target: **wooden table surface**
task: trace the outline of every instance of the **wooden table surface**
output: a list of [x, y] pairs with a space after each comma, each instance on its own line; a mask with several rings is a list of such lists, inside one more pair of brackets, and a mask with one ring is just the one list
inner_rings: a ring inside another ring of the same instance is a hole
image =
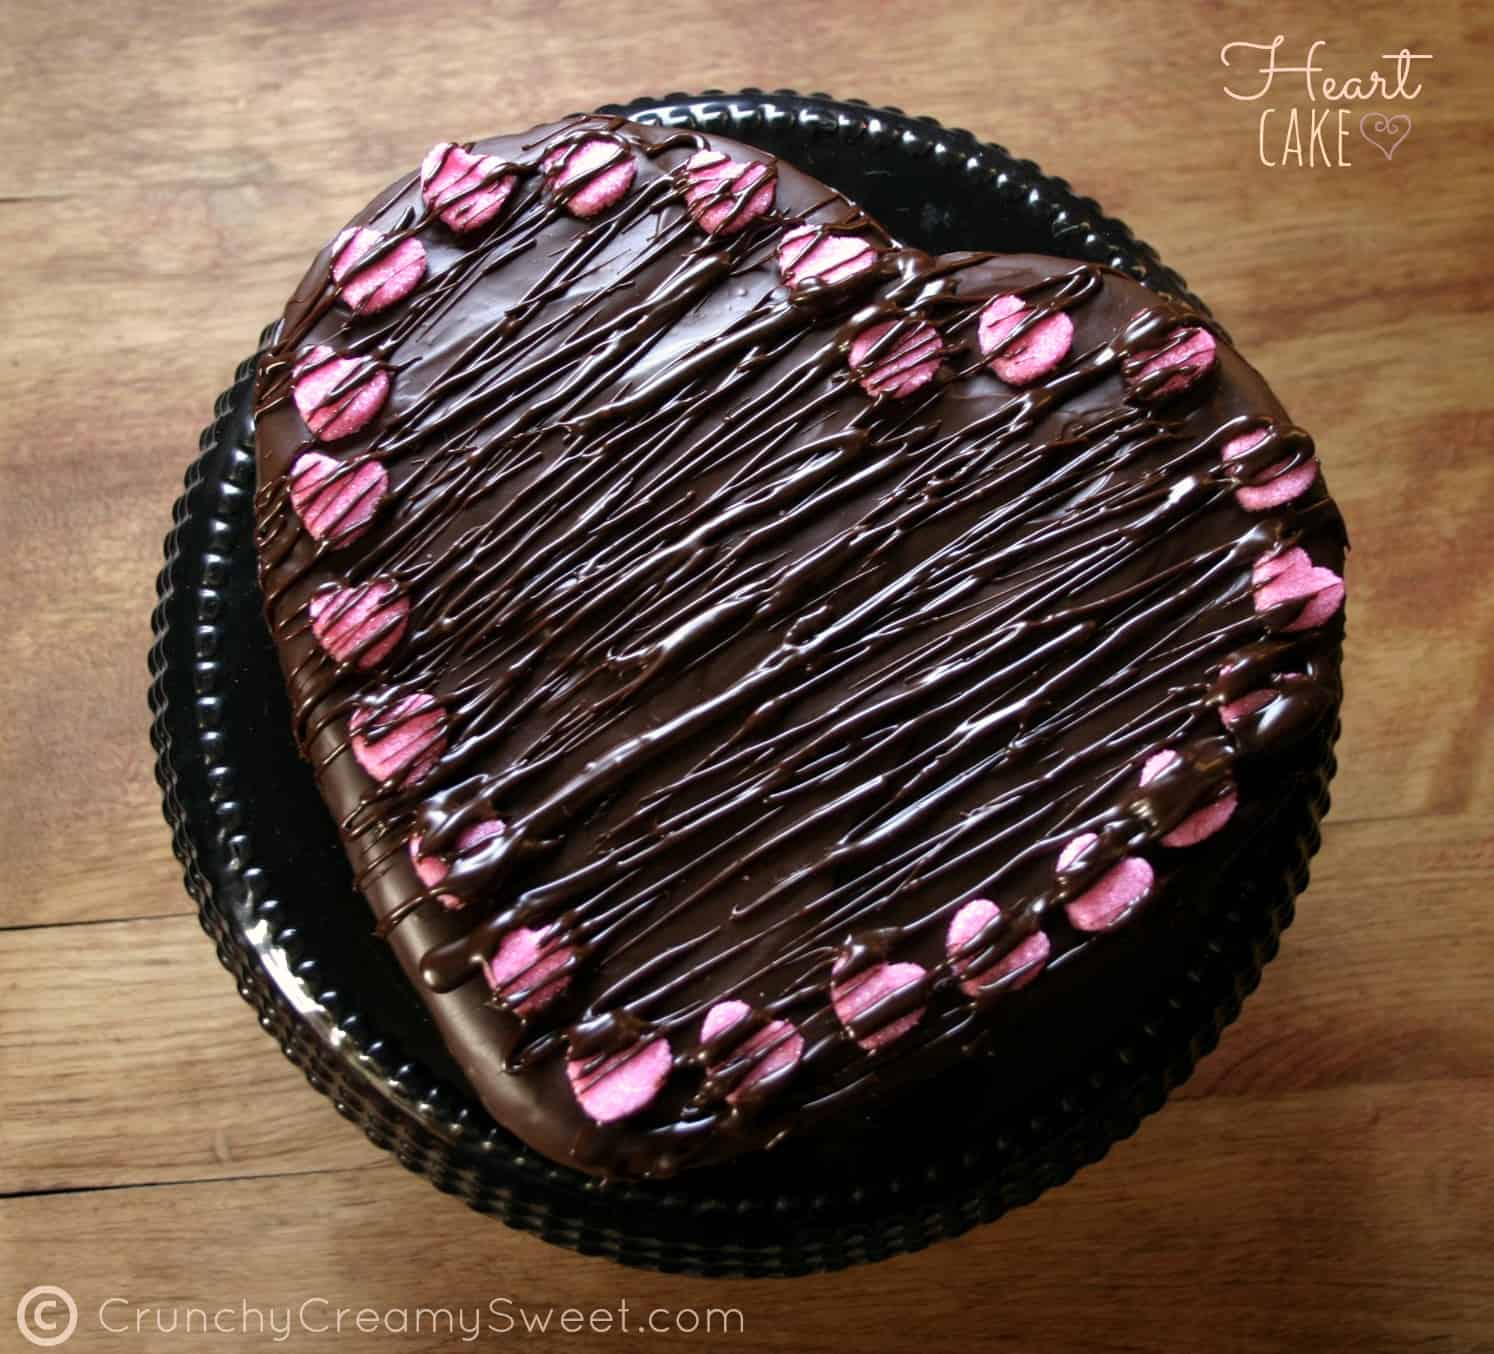
[[[72, 1348], [183, 1348], [184, 1336], [154, 1332], [176, 1310], [231, 1311], [213, 1348], [268, 1348], [279, 1316], [309, 1301], [307, 1326], [332, 1325], [335, 1308], [476, 1310], [495, 1297], [555, 1316], [536, 1346], [876, 1351], [997, 1347], [1023, 1351], [1494, 1349], [1494, 908], [1491, 904], [1494, 666], [1494, 384], [1489, 367], [1493, 211], [1487, 5], [1177, 5], [676, 1], [652, 19], [586, 0], [21, 4], [0, 13], [0, 857], [5, 885], [0, 924], [0, 1349], [24, 1348], [11, 1314], [33, 1285], [62, 1285], [81, 1308]], [[1065, 1189], [962, 1240], [860, 1271], [794, 1283], [711, 1282], [635, 1273], [543, 1245], [442, 1198], [342, 1122], [259, 1030], [199, 931], [162, 823], [146, 737], [144, 658], [161, 535], [212, 400], [331, 231], [437, 138], [469, 138], [639, 93], [751, 85], [826, 89], [937, 116], [1029, 155], [1130, 222], [1206, 297], [1318, 444], [1353, 537], [1345, 726], [1335, 807], [1298, 921], [1244, 1017], [1162, 1115]], [[1280, 160], [1289, 109], [1313, 110], [1296, 75], [1252, 102], [1254, 56], [1225, 71], [1220, 47], [1284, 33], [1281, 64], [1301, 64], [1311, 39], [1328, 74], [1362, 75], [1402, 47], [1418, 53], [1415, 100], [1348, 105], [1347, 166], [1262, 165], [1257, 131], [1267, 106], [1266, 158]], [[563, 1333], [558, 1308], [611, 1309], [738, 1312], [743, 1330], [713, 1335]], [[362, 1334], [292, 1329], [288, 1348], [464, 1348], [463, 1335]], [[1414, 128], [1389, 160], [1357, 131], [1363, 109], [1410, 113]]]

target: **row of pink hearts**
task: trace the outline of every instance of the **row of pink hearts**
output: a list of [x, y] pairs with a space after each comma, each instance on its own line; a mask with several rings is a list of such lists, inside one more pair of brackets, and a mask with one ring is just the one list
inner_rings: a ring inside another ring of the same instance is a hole
[[[357, 433], [378, 412], [389, 392], [389, 374], [318, 346], [297, 360], [296, 403], [313, 434], [326, 443]], [[517, 175], [494, 156], [479, 156], [453, 143], [440, 143], [427, 154], [421, 168], [422, 197], [432, 212], [458, 235], [473, 232], [499, 216], [517, 184]], [[406, 297], [424, 277], [428, 259], [420, 239], [410, 236], [392, 244], [376, 229], [349, 227], [333, 243], [331, 271], [344, 302], [357, 313], [374, 314]], [[1032, 323], [1032, 309], [1016, 294], [994, 297], [982, 310], [978, 335], [983, 357], [1002, 380], [1017, 388], [1033, 383], [1056, 368], [1072, 346], [1073, 322], [1062, 310]], [[701, 150], [684, 165], [685, 203], [696, 223], [709, 234], [725, 237], [739, 232], [773, 207], [777, 174], [761, 161], [734, 161], [720, 151]], [[932, 325], [889, 320], [869, 327], [852, 344], [848, 358], [864, 389], [873, 396], [907, 397], [934, 379], [946, 346]], [[619, 201], [631, 186], [636, 172], [631, 154], [616, 138], [593, 134], [553, 147], [540, 161], [547, 185], [569, 212], [585, 220]], [[801, 224], [787, 232], [776, 249], [780, 277], [790, 289], [841, 283], [875, 266], [880, 252], [866, 236]], [[1215, 343], [1208, 331], [1191, 327], [1131, 375], [1136, 383], [1177, 367], [1154, 394], [1171, 397], [1196, 382], [1213, 365]], [[1293, 494], [1272, 482], [1253, 491], [1260, 493]]]
[[[341, 440], [363, 429], [377, 414], [390, 394], [391, 378], [386, 370], [364, 358], [341, 355], [327, 345], [316, 345], [299, 356], [293, 375], [293, 398], [309, 430], [323, 444]], [[388, 472], [376, 459], [345, 469], [322, 452], [306, 451], [296, 461], [291, 474], [291, 501], [311, 536], [333, 545], [348, 543], [365, 529], [388, 495]], [[1070, 350], [1073, 322], [1061, 311], [1042, 318], [1010, 348], [1008, 337], [1033, 314], [1020, 297], [1009, 294], [992, 298], [981, 311], [978, 337], [987, 363], [1012, 387], [1029, 384], [1054, 370]], [[903, 321], [889, 320], [869, 327], [851, 344], [850, 361], [856, 367], [877, 351], [858, 379], [871, 395], [904, 398], [934, 378], [945, 346], [934, 327], [918, 321], [895, 337], [890, 332]], [[1187, 326], [1157, 353], [1136, 365], [1130, 379], [1140, 382], [1174, 370], [1154, 391], [1156, 397], [1172, 397], [1201, 379], [1217, 361], [1217, 345], [1206, 329]], [[790, 233], [780, 245], [780, 264], [789, 279], [820, 276], [839, 268], [867, 266], [845, 256], [846, 238], [821, 235], [811, 226]], [[1237, 501], [1250, 512], [1286, 506], [1308, 489], [1317, 477], [1315, 460], [1294, 466], [1282, 461], [1264, 471], [1258, 482], [1236, 488]], [[1226, 463], [1242, 458], [1270, 434], [1264, 427], [1236, 435], [1221, 452]], [[783, 263], [806, 235], [816, 236], [792, 262]], [[372, 232], [364, 229], [346, 248], [351, 249]], [[873, 247], [863, 239], [852, 246], [869, 254]], [[881, 351], [891, 336], [890, 351]]]
[[[666, 1038], [658, 1034], [602, 1060], [574, 1059], [567, 1063], [568, 1078], [583, 1110], [600, 1123], [638, 1113], [658, 1094], [673, 1067], [673, 1054]], [[538, 1014], [564, 992], [577, 954], [557, 927], [517, 927], [508, 933], [484, 970], [489, 984], [522, 1019]], [[963, 992], [973, 1000], [999, 987], [1015, 990], [1036, 979], [1048, 960], [1052, 943], [1043, 931], [1033, 933], [995, 963], [975, 972], [964, 954], [982, 932], [1000, 920], [1000, 908], [988, 899], [973, 899], [960, 908], [947, 929], [946, 950]], [[398, 703], [386, 718], [390, 731], [375, 744], [353, 729], [352, 752], [368, 772], [380, 781], [427, 774], [445, 746], [444, 717], [431, 697], [417, 694]], [[1146, 858], [1130, 854], [1064, 906], [1068, 921], [1081, 932], [1102, 933], [1121, 927], [1150, 894], [1156, 877]], [[790, 1021], [770, 1021], [731, 1051], [729, 1063], [742, 1073], [726, 1099], [735, 1104], [751, 1088], [771, 1077], [776, 1085], [803, 1056], [804, 1038]], [[832, 1007], [848, 1030], [857, 1017], [925, 979], [927, 970], [912, 962], [881, 963], [830, 987]], [[1239, 803], [1232, 785], [1222, 796], [1188, 816], [1160, 839], [1164, 847], [1189, 848], [1223, 829]], [[926, 1008], [920, 1007], [855, 1037], [868, 1052], [890, 1045], [918, 1025]], [[747, 1003], [730, 999], [708, 1010], [700, 1032], [703, 1042], [715, 1042], [750, 1013]], [[410, 860], [423, 885], [435, 890], [451, 869], [441, 857], [423, 854], [418, 835], [409, 841]], [[1220, 717], [1227, 728], [1265, 707], [1278, 693], [1265, 687], [1220, 707]], [[506, 829], [501, 821], [491, 817], [468, 828], [458, 839], [457, 854], [471, 852]], [[1145, 786], [1179, 762], [1178, 752], [1165, 747], [1148, 757], [1141, 767], [1138, 784]], [[1071, 838], [1058, 854], [1055, 870], [1064, 871], [1098, 840], [1088, 831]], [[450, 893], [436, 895], [445, 907], [459, 909], [463, 900]]]
[[[409, 603], [390, 580], [376, 579], [356, 587], [330, 587], [316, 592], [309, 605], [314, 636], [332, 660], [365, 668], [378, 664], [398, 646], [408, 623]], [[401, 699], [379, 719], [379, 737], [368, 730], [374, 716], [361, 706], [350, 721], [350, 748], [357, 762], [378, 784], [417, 785], [434, 770], [448, 742], [445, 711], [433, 695], [418, 691]], [[653, 1099], [673, 1063], [666, 1041], [655, 1038], [594, 1068], [582, 1061], [568, 1067], [577, 1098], [589, 1115], [603, 1122], [636, 1112]], [[522, 1017], [536, 1013], [563, 991], [574, 952], [552, 932], [518, 927], [505, 938], [487, 966], [488, 981], [500, 994], [519, 989], [513, 1006]], [[1304, 630], [1330, 620], [1343, 602], [1343, 584], [1336, 574], [1313, 565], [1305, 551], [1295, 547], [1256, 562], [1254, 602], [1260, 611], [1296, 601], [1301, 609], [1285, 629]], [[1069, 921], [1082, 931], [1105, 931], [1120, 925], [1151, 890], [1154, 871], [1144, 858], [1131, 855], [1066, 906]], [[757, 1059], [732, 1096], [798, 1062], [804, 1039], [786, 1021], [775, 1021], [748, 1040], [736, 1058]], [[831, 994], [843, 1022], [924, 975], [919, 965], [885, 964]], [[1050, 943], [1041, 931], [1025, 940], [992, 968], [961, 983], [969, 994], [1004, 977], [1015, 988], [1035, 977], [1047, 959]], [[1168, 847], [1191, 846], [1224, 827], [1238, 804], [1232, 787], [1220, 798], [1186, 818], [1161, 840]], [[995, 904], [976, 899], [964, 906], [951, 923], [949, 945], [956, 951], [997, 916]], [[450, 868], [438, 857], [421, 855], [418, 839], [410, 843], [411, 862], [427, 888], [437, 887]], [[1226, 727], [1262, 708], [1276, 693], [1267, 687], [1221, 708]], [[747, 1013], [742, 1003], [721, 1003], [709, 1013], [703, 1036], [709, 1041]], [[891, 1022], [860, 1040], [870, 1050], [892, 1041], [917, 1024], [922, 1010]], [[1146, 784], [1178, 761], [1178, 752], [1164, 748], [1150, 756], [1141, 769], [1140, 782]], [[468, 830], [458, 842], [458, 851], [470, 851], [504, 828], [491, 819]], [[1072, 838], [1058, 857], [1060, 871], [1095, 839], [1091, 833]], [[462, 905], [454, 894], [438, 896], [448, 908]]]

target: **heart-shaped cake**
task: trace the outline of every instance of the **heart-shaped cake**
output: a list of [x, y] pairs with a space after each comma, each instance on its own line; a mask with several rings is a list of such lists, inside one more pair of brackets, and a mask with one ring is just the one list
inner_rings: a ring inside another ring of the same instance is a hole
[[1096, 974], [1153, 987], [1201, 892], [1247, 860], [1337, 702], [1345, 537], [1307, 437], [1207, 318], [1106, 268], [1054, 258], [970, 253], [935, 257], [898, 243], [849, 201], [784, 162], [724, 139], [588, 116], [470, 145], [441, 144], [328, 242], [292, 298], [257, 381], [258, 548], [266, 608], [291, 697], [294, 725], [376, 919], [472, 1086], [499, 1123], [553, 1159], [600, 1175], [661, 1176], [804, 1134], [832, 1135], [955, 1069], [1015, 1102], [1124, 1011], [1095, 1007]]

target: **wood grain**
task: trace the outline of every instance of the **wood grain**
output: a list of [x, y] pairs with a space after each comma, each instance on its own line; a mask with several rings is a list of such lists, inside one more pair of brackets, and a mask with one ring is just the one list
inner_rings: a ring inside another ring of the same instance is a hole
[[[330, 1308], [481, 1308], [498, 1296], [531, 1309], [630, 1305], [636, 1316], [653, 1308], [736, 1307], [744, 1330], [720, 1345], [765, 1350], [899, 1349], [934, 1336], [932, 1347], [1127, 1351], [1153, 1348], [1231, 1351], [1403, 1349], [1413, 1345], [1472, 1351], [1489, 1332], [1487, 1259], [1494, 1236], [1490, 1213], [1470, 1206], [1471, 1169], [1436, 1146], [1452, 1133], [1474, 1138], [1494, 1115], [1494, 1088], [1428, 1080], [1411, 1097], [1384, 1085], [1255, 1097], [1251, 1108], [1212, 1098], [1173, 1106], [1145, 1131], [1039, 1205], [928, 1252], [813, 1281], [719, 1282], [639, 1273], [562, 1252], [460, 1209], [393, 1164], [323, 1173], [7, 1200], [0, 1213], [16, 1253], [6, 1270], [18, 1292], [64, 1275], [83, 1312], [76, 1349], [112, 1347], [95, 1314], [109, 1297], [128, 1300], [105, 1315], [112, 1325], [133, 1308], [233, 1308], [324, 1300]], [[604, 1350], [619, 1342], [616, 1333], [564, 1339], [561, 1349]], [[130, 1341], [134, 1349], [170, 1351], [180, 1334]], [[332, 1349], [338, 1339], [300, 1332], [294, 1348]], [[458, 1334], [420, 1344], [422, 1349], [460, 1349]]]
[[[1049, 4], [674, 1], [666, 23], [581, 0], [136, 3], [55, 3], [9, 8], [0, 59], [0, 704], [0, 856], [8, 886], [0, 910], [0, 1348], [10, 1348], [13, 1303], [34, 1283], [66, 1284], [83, 1308], [74, 1348], [172, 1349], [186, 1336], [101, 1330], [97, 1306], [112, 1295], [140, 1307], [481, 1306], [494, 1297], [544, 1307], [739, 1308], [745, 1330], [732, 1336], [628, 1335], [635, 1347], [795, 1350], [1003, 1347], [1060, 1351], [1494, 1350], [1494, 914], [1487, 901], [1494, 857], [1494, 536], [1494, 385], [1487, 379], [1494, 201], [1484, 71], [1494, 20], [1484, 5], [1313, 2], [1264, 16], [1257, 6]], [[1068, 1187], [971, 1237], [865, 1271], [791, 1284], [726, 1284], [638, 1274], [567, 1254], [468, 1213], [394, 1165], [333, 1113], [260, 1032], [197, 928], [162, 826], [145, 736], [144, 661], [153, 584], [170, 505], [212, 401], [323, 238], [438, 137], [479, 135], [638, 93], [751, 85], [828, 89], [933, 115], [1029, 155], [1126, 219], [1191, 281], [1317, 440], [1353, 537], [1343, 768], [1312, 887], [1261, 991], [1169, 1110]], [[1360, 74], [1399, 47], [1435, 54], [1394, 161], [1355, 141], [1348, 169], [1268, 169], [1256, 162], [1256, 107], [1226, 98], [1219, 47], [1281, 32], [1293, 61], [1318, 37], [1331, 73]], [[557, 1348], [602, 1350], [623, 1337], [554, 1330]], [[219, 1348], [266, 1347], [271, 1335], [213, 1335]], [[460, 1334], [424, 1334], [412, 1348], [466, 1349]], [[295, 1348], [332, 1348], [335, 1336], [300, 1331]]]

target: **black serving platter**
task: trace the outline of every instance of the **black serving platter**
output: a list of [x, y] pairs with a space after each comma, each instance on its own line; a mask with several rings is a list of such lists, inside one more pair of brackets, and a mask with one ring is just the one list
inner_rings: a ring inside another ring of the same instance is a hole
[[[339, 1112], [443, 1191], [551, 1242], [637, 1266], [719, 1275], [793, 1275], [833, 1269], [919, 1248], [1027, 1203], [1132, 1132], [1214, 1043], [1257, 982], [1305, 881], [1333, 763], [1328, 747], [1253, 855], [1250, 871], [1210, 897], [1175, 976], [1042, 1096], [997, 1117], [943, 1125], [923, 1152], [871, 1164], [863, 1153], [798, 1153], [792, 1144], [750, 1161], [662, 1182], [603, 1182], [543, 1159], [495, 1124], [476, 1101], [384, 942], [376, 939], [329, 815], [293, 743], [283, 683], [263, 620], [252, 546], [254, 356], [242, 363], [203, 435], [167, 538], [150, 654], [152, 733], [166, 817], [204, 928], [265, 1028]], [[1155, 252], [1087, 199], [999, 147], [926, 119], [825, 96], [751, 90], [637, 100], [600, 111], [727, 135], [782, 156], [857, 200], [898, 236], [931, 250], [982, 249], [1045, 252], [1109, 265], [1203, 308]]]

